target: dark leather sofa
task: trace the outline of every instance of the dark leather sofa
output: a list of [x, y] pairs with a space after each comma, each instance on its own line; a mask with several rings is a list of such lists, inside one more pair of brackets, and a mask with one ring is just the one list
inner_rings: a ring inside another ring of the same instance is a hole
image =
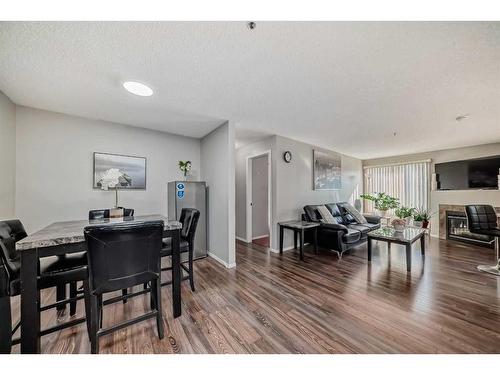
[[[318, 246], [327, 249], [335, 251], [341, 258], [343, 253], [357, 246], [366, 241], [368, 232], [380, 228], [380, 217], [375, 215], [363, 215], [368, 222], [360, 225], [355, 219], [345, 208], [346, 202], [340, 202], [338, 203], [332, 203], [324, 204], [337, 222], [333, 224], [327, 223], [322, 223], [318, 231]], [[304, 207], [304, 213], [303, 217], [305, 221], [316, 222], [321, 222], [321, 217], [317, 209], [319, 205], [308, 205]]]

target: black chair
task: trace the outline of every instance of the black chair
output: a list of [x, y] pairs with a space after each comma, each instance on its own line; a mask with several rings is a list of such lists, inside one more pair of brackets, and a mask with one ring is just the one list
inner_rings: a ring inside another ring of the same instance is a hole
[[[99, 209], [97, 210], [90, 210], [89, 213], [89, 220], [104, 219], [109, 218], [110, 216], [110, 210], [108, 209]], [[124, 217], [129, 217], [134, 216], [134, 209], [125, 208], [121, 207], [117, 207], [124, 210]]]
[[[163, 330], [161, 300], [160, 255], [164, 225], [163, 221], [152, 221], [139, 223], [122, 223], [115, 225], [90, 226], [85, 228], [84, 233], [87, 246], [88, 268], [89, 279], [84, 282], [85, 303], [90, 313], [87, 318], [92, 353], [99, 353], [99, 337], [113, 332], [117, 330], [150, 318], [156, 317], [159, 338], [163, 339]], [[108, 328], [102, 328], [102, 306], [103, 294], [120, 290], [150, 282], [151, 306], [152, 311], [142, 316], [131, 319]]]
[[489, 205], [466, 205], [466, 213], [469, 232], [489, 236], [494, 239], [495, 247], [496, 265], [479, 265], [477, 268], [481, 271], [500, 276], [500, 255], [499, 244], [500, 230], [498, 227], [498, 218], [495, 209]]
[[[180, 253], [188, 253], [188, 267], [186, 267], [185, 262], [181, 263], [182, 269], [188, 273], [187, 277], [183, 278], [183, 280], [189, 279], [192, 291], [195, 291], [194, 280], [193, 260], [194, 252], [194, 242], [198, 221], [201, 213], [196, 209], [190, 208], [183, 208], [181, 212], [180, 221], [182, 224], [180, 247]], [[167, 238], [163, 240], [163, 246], [160, 254], [162, 258], [172, 255], [172, 249], [171, 238]], [[173, 268], [171, 267], [164, 267], [161, 271], [170, 270]], [[171, 281], [162, 283], [162, 286], [171, 284]]]
[[124, 211], [124, 217], [130, 217], [134, 216], [134, 214], [135, 210], [133, 209], [126, 208], [120, 207], [118, 208], [122, 208]]
[[[89, 220], [91, 220], [108, 219], [110, 216], [110, 210], [108, 209], [100, 209], [98, 210], [90, 210], [89, 213]], [[124, 210], [124, 217], [130, 217], [134, 216], [134, 209], [125, 208], [121, 207], [116, 207]], [[125, 290], [122, 290], [122, 294], [124, 297], [128, 293], [127, 289], [123, 289]], [[123, 299], [123, 304], [127, 303], [127, 299]]]
[[[10, 352], [11, 343], [17, 344], [18, 340], [12, 341], [12, 337], [20, 326], [21, 322], [16, 323], [12, 329], [12, 320], [10, 306], [10, 297], [19, 295], [21, 291], [20, 274], [21, 263], [20, 255], [15, 246], [16, 242], [26, 237], [27, 235], [23, 226], [19, 220], [0, 221], [0, 282], [1, 286], [0, 293], [0, 307], [1, 345], [2, 351]], [[39, 307], [39, 312], [45, 311], [52, 308], [62, 308], [69, 303], [71, 316], [76, 314], [76, 304], [79, 297], [77, 291], [77, 281], [82, 281], [86, 279], [86, 257], [85, 253], [63, 255], [40, 258], [38, 276], [38, 284], [39, 290], [56, 287], [57, 291], [56, 303], [47, 306]], [[68, 326], [66, 323], [62, 325], [50, 328], [39, 333], [41, 335], [50, 333]], [[65, 299], [66, 284], [70, 284], [70, 299]], [[82, 321], [74, 320], [75, 324]]]

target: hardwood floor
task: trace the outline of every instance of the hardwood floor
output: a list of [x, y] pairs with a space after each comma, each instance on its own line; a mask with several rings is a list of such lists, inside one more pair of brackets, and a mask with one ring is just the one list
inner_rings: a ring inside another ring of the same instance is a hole
[[[183, 316], [172, 320], [170, 287], [163, 287], [165, 339], [158, 339], [154, 320], [144, 322], [101, 339], [101, 353], [500, 353], [500, 278], [476, 271], [476, 264], [493, 263], [493, 250], [427, 237], [427, 257], [422, 261], [418, 244], [414, 245], [412, 273], [406, 273], [404, 248], [393, 244], [389, 255], [385, 242], [374, 243], [372, 264], [367, 265], [365, 244], [339, 261], [335, 255], [324, 252], [317, 256], [307, 251], [303, 263], [292, 250], [282, 256], [269, 252], [261, 246], [237, 242], [237, 268], [228, 270], [209, 257], [195, 262], [196, 292], [190, 292], [189, 283], [183, 283]], [[84, 324], [42, 337], [43, 353], [90, 353], [89, 343]], [[118, 303], [104, 308], [104, 326], [141, 313], [149, 306], [149, 298], [141, 295], [124, 304]], [[58, 318], [53, 312], [44, 313], [42, 321], [44, 325], [68, 319], [68, 310]], [[19, 313], [17, 298], [13, 303], [15, 318]], [[44, 300], [54, 300], [52, 291], [43, 295]], [[78, 304], [79, 315], [83, 313], [83, 303]]]
[[269, 247], [270, 245], [270, 240], [269, 236], [268, 236], [260, 238], [256, 239], [255, 238], [252, 242], [253, 244], [258, 245], [264, 247]]

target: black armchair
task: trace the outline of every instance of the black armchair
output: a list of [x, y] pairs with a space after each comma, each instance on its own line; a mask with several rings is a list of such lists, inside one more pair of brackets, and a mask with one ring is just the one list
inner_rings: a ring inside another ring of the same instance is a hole
[[[99, 353], [99, 337], [147, 319], [156, 318], [158, 334], [161, 340], [164, 334], [163, 330], [160, 277], [160, 255], [164, 226], [163, 221], [150, 221], [152, 222], [128, 223], [119, 224], [112, 226], [88, 226], [84, 231], [87, 248], [89, 278], [84, 283], [84, 288], [86, 307], [91, 312], [87, 316], [87, 321], [91, 344], [91, 353]], [[102, 328], [102, 304], [103, 294], [139, 285], [146, 283], [151, 283], [151, 312], [108, 328]]]
[[500, 276], [500, 249], [499, 244], [500, 230], [498, 227], [498, 218], [495, 209], [489, 205], [466, 205], [466, 213], [468, 225], [468, 228], [470, 232], [489, 236], [494, 238], [495, 246], [496, 265], [479, 265], [477, 268], [481, 271]]

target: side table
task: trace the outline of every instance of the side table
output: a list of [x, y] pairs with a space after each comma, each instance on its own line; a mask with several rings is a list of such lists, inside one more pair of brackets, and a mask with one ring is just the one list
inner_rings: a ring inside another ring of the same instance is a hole
[[284, 229], [288, 229], [294, 231], [294, 248], [297, 249], [297, 236], [299, 236], [300, 242], [300, 260], [304, 260], [303, 255], [304, 239], [304, 235], [305, 231], [309, 230], [313, 230], [313, 234], [314, 250], [316, 255], [318, 253], [317, 244], [317, 230], [320, 225], [319, 223], [308, 222], [306, 221], [294, 220], [292, 221], [287, 221], [278, 223], [280, 230], [280, 254], [284, 253], [283, 252], [284, 234]]

